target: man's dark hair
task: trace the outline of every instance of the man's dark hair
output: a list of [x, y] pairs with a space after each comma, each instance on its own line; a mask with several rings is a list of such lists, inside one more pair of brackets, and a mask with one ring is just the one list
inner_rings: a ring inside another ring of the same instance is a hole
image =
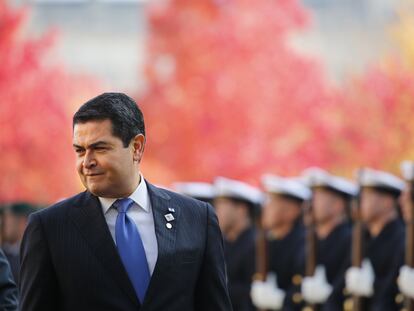
[[78, 123], [85, 123], [89, 121], [100, 120], [110, 120], [112, 124], [112, 134], [122, 140], [124, 147], [127, 147], [131, 141], [136, 135], [141, 134], [145, 136], [145, 127], [143, 114], [134, 100], [125, 94], [121, 93], [104, 93], [84, 103], [73, 116], [73, 127]]

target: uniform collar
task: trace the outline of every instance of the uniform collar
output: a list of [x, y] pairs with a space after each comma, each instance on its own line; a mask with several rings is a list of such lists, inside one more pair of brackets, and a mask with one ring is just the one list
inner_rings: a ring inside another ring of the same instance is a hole
[[[135, 190], [129, 197], [131, 199], [141, 208], [146, 212], [150, 212], [149, 200], [149, 196], [147, 186], [142, 174], [140, 174], [140, 182], [136, 189]], [[106, 214], [109, 210], [112, 205], [118, 198], [108, 198], [98, 197], [102, 207], [103, 213]]]

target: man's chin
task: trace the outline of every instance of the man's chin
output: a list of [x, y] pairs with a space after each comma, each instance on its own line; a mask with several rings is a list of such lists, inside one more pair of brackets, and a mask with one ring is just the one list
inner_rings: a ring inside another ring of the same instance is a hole
[[104, 189], [98, 185], [94, 184], [87, 184], [86, 187], [89, 192], [96, 196], [101, 197], [105, 197], [106, 192], [105, 189]]
[[89, 185], [87, 188], [88, 191], [95, 196], [105, 198], [118, 198], [122, 196], [116, 194], [111, 191], [113, 189], [108, 189], [106, 186], [105, 188], [101, 186], [101, 187], [97, 185]]

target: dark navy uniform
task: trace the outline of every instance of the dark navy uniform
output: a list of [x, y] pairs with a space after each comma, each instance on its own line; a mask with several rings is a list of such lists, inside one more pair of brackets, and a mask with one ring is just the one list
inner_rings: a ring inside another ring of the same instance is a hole
[[11, 273], [9, 264], [5, 256], [0, 249], [0, 310], [5, 311], [18, 311], [18, 290], [14, 280]]
[[324, 239], [318, 239], [317, 244], [317, 264], [325, 266], [327, 281], [333, 288], [332, 292], [325, 304], [318, 309], [328, 311], [342, 311], [345, 298], [344, 294], [345, 282], [345, 275], [346, 269], [350, 266], [351, 258], [351, 245], [352, 235], [350, 223], [343, 223], [335, 227], [330, 234]]
[[399, 292], [396, 281], [398, 277], [400, 267], [403, 265], [404, 242], [405, 238], [404, 229], [404, 225], [399, 218], [388, 223], [383, 229], [378, 236], [370, 239], [367, 244], [367, 258], [371, 261], [375, 275], [374, 288], [374, 295], [366, 301], [367, 306], [367, 310], [378, 311], [387, 311], [400, 310], [400, 306], [395, 299]]
[[5, 256], [9, 263], [10, 267], [13, 277], [16, 282], [19, 280], [20, 260], [19, 250], [16, 251], [15, 247], [11, 247], [9, 248], [5, 246], [4, 245], [2, 249]]
[[270, 236], [268, 243], [268, 254], [269, 259], [268, 264], [268, 272], [274, 272], [277, 277], [277, 283], [278, 287], [286, 292], [286, 296], [282, 310], [288, 311], [293, 310], [300, 310], [302, 306], [301, 304], [301, 300], [296, 298], [300, 290], [300, 275], [302, 275], [304, 270], [305, 229], [303, 225], [299, 220], [287, 235], [281, 239], [271, 238]]
[[233, 307], [233, 311], [249, 311], [254, 310], [250, 297], [250, 292], [252, 280], [255, 270], [255, 230], [251, 227], [241, 233], [235, 241], [230, 242], [225, 240], [224, 243], [224, 250], [227, 267], [228, 283], [230, 297]]
[[[2, 249], [6, 257], [9, 262], [13, 277], [16, 282], [19, 280], [20, 260], [20, 246], [21, 240], [12, 242], [6, 241], [2, 244]], [[5, 207], [4, 206], [5, 213], [2, 217], [10, 217], [16, 219], [20, 221], [26, 221], [30, 214], [36, 211], [39, 207], [29, 203], [21, 202], [17, 202]], [[12, 225], [8, 222], [4, 223], [8, 225]]]

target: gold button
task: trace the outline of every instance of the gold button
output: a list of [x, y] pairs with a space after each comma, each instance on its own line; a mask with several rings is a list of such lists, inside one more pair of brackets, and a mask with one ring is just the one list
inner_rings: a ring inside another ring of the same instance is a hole
[[395, 302], [398, 304], [403, 303], [404, 299], [404, 295], [400, 293], [398, 294], [397, 294], [395, 298]]
[[347, 299], [344, 302], [344, 311], [352, 311], [353, 309], [353, 299], [351, 298]]
[[303, 299], [301, 294], [299, 293], [294, 293], [292, 296], [292, 301], [297, 304], [301, 303]]
[[292, 283], [295, 285], [300, 285], [302, 282], [302, 276], [298, 274], [297, 274], [293, 276], [292, 279]]

